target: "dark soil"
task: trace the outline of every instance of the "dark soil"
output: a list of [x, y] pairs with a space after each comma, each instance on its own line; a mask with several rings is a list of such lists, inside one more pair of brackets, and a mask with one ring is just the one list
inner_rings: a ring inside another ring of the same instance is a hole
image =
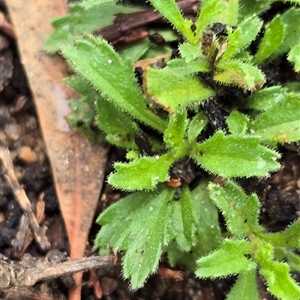
[[[15, 41], [0, 31], [0, 144], [9, 148], [13, 160], [15, 172], [19, 181], [34, 206], [39, 201], [43, 201], [45, 205], [44, 211], [45, 217], [42, 225], [51, 244], [51, 250], [56, 249], [68, 256], [69, 247], [52, 180], [51, 171], [30, 92], [18, 54]], [[196, 279], [193, 274], [186, 270], [178, 267], [175, 271], [182, 271], [183, 280], [179, 281], [172, 279], [177, 273], [168, 276], [163, 270], [169, 267], [163, 259], [159, 273], [150, 277], [144, 288], [132, 293], [127, 282], [122, 279], [119, 265], [111, 270], [96, 269], [96, 276], [101, 282], [104, 294], [103, 299], [172, 299], [219, 300], [224, 299], [235, 279], [234, 277], [215, 281]], [[256, 192], [259, 196], [262, 205], [261, 216], [261, 222], [271, 231], [278, 231], [282, 230], [299, 216], [300, 212], [300, 151], [298, 145], [285, 145], [280, 148], [282, 168], [269, 178], [261, 180], [257, 179], [239, 180], [248, 193]], [[22, 213], [4, 177], [0, 174], [0, 261], [19, 263], [24, 264], [25, 258], [31, 260], [45, 257], [46, 253], [41, 253], [34, 241], [27, 247], [20, 248], [16, 247], [17, 234], [21, 231], [20, 224]], [[29, 289], [10, 289], [0, 292], [0, 299], [64, 299], [67, 295], [67, 289], [70, 284], [66, 280], [59, 279], [50, 281], [41, 282]], [[283, 58], [269, 74], [286, 74], [286, 78], [297, 79]], [[82, 299], [95, 299], [88, 274], [86, 274], [82, 291]], [[118, 198], [119, 194], [106, 185], [104, 191], [108, 203]], [[259, 281], [261, 299], [273, 299], [266, 291], [261, 278]], [[110, 155], [112, 161], [121, 159], [122, 151], [112, 148]], [[91, 242], [99, 228], [95, 224], [92, 229], [90, 238]], [[104, 207], [101, 201], [96, 216]], [[0, 283], [4, 280], [0, 268]], [[294, 277], [300, 282], [299, 275]], [[273, 80], [270, 75], [269, 81]]]

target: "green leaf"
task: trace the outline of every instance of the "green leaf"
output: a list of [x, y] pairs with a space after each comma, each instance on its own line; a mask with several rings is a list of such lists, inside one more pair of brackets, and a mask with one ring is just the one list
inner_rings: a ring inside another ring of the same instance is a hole
[[228, 126], [228, 128], [231, 134], [240, 135], [244, 135], [247, 129], [248, 121], [249, 123], [249, 118], [245, 115], [241, 113], [236, 110], [233, 110], [229, 116], [227, 117], [226, 122]]
[[70, 101], [70, 105], [72, 109], [72, 113], [67, 116], [67, 119], [69, 123], [88, 138], [95, 142], [105, 142], [105, 136], [103, 132], [95, 132], [95, 131], [91, 129], [91, 126], [94, 122], [96, 113], [93, 107], [91, 107], [82, 99], [71, 99]]
[[[126, 250], [130, 245], [132, 240], [128, 239], [130, 225], [134, 219], [139, 213], [142, 208], [150, 203], [157, 195], [157, 191], [153, 192], [147, 192], [144, 191], [140, 192], [133, 193], [110, 206], [105, 211], [101, 213], [96, 222], [102, 226], [100, 231], [97, 236], [95, 242], [95, 246], [99, 249], [103, 248], [110, 247], [116, 248], [118, 244], [118, 250]], [[122, 248], [118, 243], [122, 239], [126, 241], [127, 238], [127, 243], [123, 241]]]
[[183, 17], [175, 1], [173, 0], [149, 0], [149, 1], [167, 20], [174, 25], [175, 28], [186, 37], [187, 40], [191, 42], [195, 41], [195, 38], [194, 33], [191, 29], [192, 21], [184, 18]]
[[[262, 140], [275, 143], [283, 143], [296, 141], [300, 141], [300, 109], [299, 111], [300, 103], [300, 94], [293, 93], [289, 93], [282, 99], [274, 104], [270, 108], [260, 115], [253, 120], [249, 125], [249, 129], [251, 133], [260, 136]], [[274, 100], [271, 102], [275, 102]]]
[[209, 64], [206, 61], [202, 60], [195, 60], [190, 63], [188, 63], [183, 59], [172, 59], [167, 63], [167, 67], [165, 69], [170, 71], [174, 73], [174, 75], [179, 75], [183, 77], [194, 73], [201, 72], [209, 72], [210, 70]]
[[173, 209], [173, 213], [171, 217], [169, 229], [169, 234], [174, 240], [174, 247], [175, 245], [180, 248], [179, 249], [184, 251], [186, 252], [190, 251], [192, 245], [188, 240], [184, 232], [184, 228], [182, 214], [182, 208], [181, 201], [173, 201], [172, 203]]
[[222, 61], [217, 64], [217, 70], [214, 76], [214, 80], [224, 84], [234, 84], [246, 90], [253, 90], [257, 89], [263, 85], [265, 81], [264, 74], [256, 67], [246, 63], [241, 62], [237, 60], [230, 60], [226, 61]]
[[125, 46], [118, 50], [118, 52], [121, 58], [127, 60], [125, 59], [129, 59], [133, 65], [136, 61], [137, 61], [141, 59], [147, 53], [151, 47], [151, 41], [150, 43], [149, 39], [142, 39], [144, 40], [137, 41], [129, 44]]
[[241, 4], [240, 6], [239, 15], [239, 19], [242, 20], [246, 17], [255, 15], [259, 15], [260, 13], [269, 9], [272, 3], [277, 1], [279, 0], [268, 0], [256, 2], [254, 2], [251, 0], [243, 0], [242, 6]]
[[80, 4], [80, 6], [86, 9], [95, 8], [97, 6], [99, 6], [107, 4], [114, 4], [119, 1], [117, 0], [83, 0]]
[[230, 1], [225, 1], [226, 5], [227, 6], [225, 11], [223, 12], [222, 17], [220, 21], [222, 24], [226, 24], [232, 26], [237, 26], [238, 22], [239, 8], [240, 7], [239, 2], [238, 0], [228, 0]]
[[255, 254], [255, 260], [259, 263], [260, 267], [260, 272], [264, 277], [267, 283], [268, 291], [280, 299], [291, 300], [300, 298], [300, 287], [294, 282], [289, 273], [290, 270], [288, 264], [274, 261], [274, 249], [273, 245], [264, 241], [260, 241], [258, 245], [254, 244]]
[[70, 86], [76, 91], [85, 97], [90, 99], [91, 100], [87, 102], [91, 104], [91, 105], [94, 104], [94, 98], [98, 96], [100, 96], [99, 95], [96, 90], [92, 87], [91, 86], [85, 79], [78, 75], [73, 75], [63, 79], [64, 82]]
[[276, 50], [276, 53], [270, 58], [274, 58], [284, 53], [288, 53], [294, 46], [300, 43], [300, 36], [298, 33], [297, 29], [300, 28], [300, 9], [295, 7], [292, 7], [283, 14], [281, 15], [281, 19], [283, 23], [286, 27], [285, 30], [285, 34], [283, 40], [281, 44]]
[[247, 107], [253, 109], [261, 111], [265, 111], [273, 107], [276, 103], [280, 102], [288, 96], [287, 89], [280, 86], [273, 86], [271, 87], [265, 88], [253, 94], [249, 99], [247, 103]]
[[293, 271], [300, 272], [300, 256], [290, 251], [286, 251], [286, 255], [287, 259], [289, 265]]
[[191, 198], [196, 216], [196, 232], [195, 230], [196, 241], [195, 245], [191, 247], [183, 233], [183, 224], [181, 214], [181, 206], [180, 201], [173, 201], [174, 211], [170, 228], [170, 234], [175, 239], [166, 249], [169, 261], [173, 265], [181, 265], [183, 262], [190, 271], [194, 271], [197, 269], [196, 260], [200, 257], [209, 254], [219, 246], [221, 241], [221, 231], [219, 225], [218, 211], [217, 208], [209, 197], [207, 188], [208, 180], [201, 180], [200, 184], [191, 192]]
[[111, 206], [100, 215], [96, 222], [102, 225], [101, 229], [97, 236], [95, 243], [96, 247], [99, 248], [110, 246], [116, 249], [126, 251], [123, 263], [125, 278], [130, 278], [132, 288], [135, 289], [142, 286], [147, 277], [156, 269], [163, 249], [168, 243], [169, 239], [167, 232], [168, 221], [170, 217], [170, 206], [168, 203], [172, 200], [175, 190], [170, 188], [166, 188], [159, 193], [155, 192], [138, 192], [130, 195]]
[[202, 5], [199, 16], [195, 23], [196, 27], [196, 35], [197, 37], [201, 35], [209, 25], [211, 25], [214, 23], [220, 23], [235, 26], [237, 25], [239, 5], [237, 0], [231, 0], [227, 1], [221, 0], [222, 1], [214, 0], [207, 1], [202, 1]]
[[238, 13], [238, 1], [236, 0], [223, 1], [223, 0], [219, 1], [215, 0], [211, 0], [209, 1], [203, 1], [199, 16], [195, 23], [196, 27], [195, 33], [197, 38], [205, 31], [208, 26], [214, 23], [219, 23], [226, 24], [234, 26], [237, 25]]
[[108, 100], [112, 102], [115, 106], [131, 115], [135, 118], [159, 131], [163, 132], [166, 126], [165, 121], [160, 118], [150, 111], [147, 107], [146, 99], [142, 95], [136, 83], [131, 63], [128, 61], [123, 61], [110, 45], [105, 40], [96, 38], [90, 35], [85, 35], [83, 39], [79, 39], [75, 46], [66, 46], [61, 50], [74, 70], [83, 76], [87, 80]]
[[195, 272], [197, 276], [203, 278], [209, 277], [213, 278], [248, 272], [256, 268], [256, 264], [251, 260], [246, 258], [245, 255], [249, 253], [249, 247], [248, 243], [244, 240], [236, 240], [224, 239], [222, 244], [219, 249], [212, 253], [207, 256], [201, 258], [197, 261], [199, 269]]
[[226, 300], [237, 300], [235, 299], [244, 300], [258, 300], [260, 299], [257, 288], [256, 279], [256, 272], [257, 271], [253, 270], [252, 271], [244, 273], [239, 275], [237, 280], [234, 285], [227, 297]]
[[238, 177], [263, 176], [267, 176], [269, 172], [273, 171], [279, 168], [279, 164], [275, 160], [280, 157], [278, 153], [259, 144], [260, 139], [256, 137], [237, 136], [231, 135], [226, 137], [222, 131], [218, 131], [213, 136], [203, 143], [194, 147], [192, 155], [197, 162], [202, 165], [202, 167], [214, 174], [217, 174], [225, 178]]
[[175, 159], [171, 153], [167, 153], [161, 156], [149, 157], [142, 157], [139, 159], [129, 163], [115, 163], [114, 165], [116, 172], [109, 175], [108, 179], [108, 183], [116, 188], [121, 189], [128, 191], [140, 190], [145, 189], [151, 190], [156, 187], [157, 183], [162, 182], [168, 180], [168, 170], [170, 166], [174, 163]]
[[204, 32], [208, 25], [213, 24], [213, 23], [218, 21], [221, 17], [222, 11], [223, 13], [227, 5], [223, 2], [225, 1], [223, 1], [213, 0], [204, 2], [201, 8], [199, 16], [195, 23], [196, 27], [196, 36], [198, 37]]
[[286, 229], [284, 231], [275, 233], [265, 233], [260, 236], [264, 238], [264, 239], [270, 242], [274, 246], [285, 247], [300, 248], [300, 234], [299, 236], [300, 228], [300, 220], [296, 220], [296, 221]]
[[287, 263], [282, 263], [271, 261], [261, 267], [260, 272], [266, 280], [268, 288], [267, 287], [268, 291], [279, 299], [290, 300], [300, 299], [300, 288], [291, 277], [289, 273], [289, 267]]
[[221, 58], [221, 62], [223, 60], [227, 60], [238, 53], [239, 52], [250, 44], [255, 38], [260, 30], [263, 23], [259, 18], [255, 16], [252, 16], [247, 18], [242, 22], [241, 22], [236, 30], [232, 33], [228, 30], [228, 40], [227, 47], [224, 53]]
[[[188, 63], [195, 60], [199, 58], [201, 51], [201, 49], [200, 44], [195, 45], [188, 43], [185, 42], [179, 46], [179, 49], [181, 57], [183, 58], [186, 63]], [[172, 59], [170, 62], [171, 63]]]
[[276, 51], [276, 50], [281, 44], [283, 40], [285, 32], [285, 26], [280, 15], [278, 15], [271, 21], [267, 28], [258, 50], [255, 56], [254, 63], [256, 64], [260, 64], [267, 58]]
[[245, 237], [253, 233], [262, 231], [262, 229], [258, 223], [259, 209], [259, 202], [257, 196], [254, 194], [247, 196], [243, 190], [238, 185], [231, 181], [228, 181], [224, 187], [213, 183], [209, 184], [210, 197], [215, 203], [222, 213], [225, 218], [227, 227], [228, 229], [233, 235]]
[[190, 104], [190, 103], [203, 101], [207, 99], [215, 94], [215, 92], [204, 84], [200, 82], [197, 76], [183, 77], [179, 74], [175, 74], [167, 69], [158, 69], [148, 68], [147, 73], [146, 80], [147, 92], [149, 96], [171, 114], [180, 109]]
[[169, 229], [170, 235], [173, 239], [174, 238], [179, 248], [185, 251], [189, 251], [195, 242], [196, 241], [196, 237], [195, 233], [196, 229], [196, 216], [194, 207], [191, 199], [191, 195], [188, 188], [185, 184], [182, 188], [179, 202], [174, 200], [172, 204], [173, 208], [172, 218], [170, 223], [171, 225]]
[[192, 250], [196, 255], [201, 256], [206, 255], [217, 248], [221, 241], [221, 232], [219, 224], [218, 210], [209, 196], [209, 193], [207, 188], [208, 182], [207, 180], [202, 180], [195, 189], [191, 192], [191, 197], [194, 207], [196, 214], [197, 221], [196, 226], [197, 226], [196, 233], [198, 243], [195, 246]]
[[187, 132], [188, 136], [188, 140], [191, 141], [195, 140], [197, 137], [209, 122], [204, 111], [201, 111], [193, 117], [189, 124]]
[[167, 234], [167, 228], [171, 212], [169, 202], [172, 200], [175, 190], [170, 188], [166, 188], [150, 202], [140, 210], [138, 215], [136, 215], [130, 227], [131, 231], [130, 237], [131, 243], [125, 254], [123, 262], [123, 274], [125, 278], [130, 278], [131, 288], [136, 289], [142, 286], [149, 275], [157, 269], [160, 258], [165, 247], [169, 241], [169, 237]]
[[73, 42], [75, 37], [78, 36], [84, 32], [91, 32], [96, 29], [104, 27], [113, 23], [116, 14], [121, 13], [130, 13], [135, 12], [141, 10], [140, 8], [132, 7], [128, 7], [121, 5], [108, 5], [96, 7], [87, 10], [80, 6], [80, 4], [69, 4], [70, 13], [64, 16], [57, 18], [52, 21], [52, 26], [56, 29], [48, 38], [45, 43], [45, 48], [47, 52], [52, 53], [59, 51], [64, 45], [71, 45]]
[[100, 99], [101, 97], [88, 83], [88, 82], [79, 76], [73, 76], [64, 79], [64, 83], [65, 82], [82, 95], [80, 99], [73, 99], [69, 102], [72, 108], [72, 113], [67, 116], [68, 122], [75, 127], [82, 133], [90, 139], [94, 141], [101, 142], [105, 142], [105, 137], [103, 132], [96, 132], [92, 130], [91, 126], [94, 122], [96, 117], [96, 111], [94, 103], [96, 99]]
[[170, 116], [169, 123], [167, 129], [165, 130], [164, 137], [164, 141], [167, 147], [171, 148], [174, 147], [180, 147], [184, 140], [184, 137], [188, 121], [187, 118], [187, 111], [184, 109], [180, 110], [182, 111], [178, 111], [174, 114]]
[[181, 200], [180, 198], [181, 208], [181, 214], [182, 219], [184, 236], [185, 236], [189, 244], [192, 245], [195, 243], [196, 220], [196, 216], [194, 207], [192, 202], [191, 195], [189, 189], [187, 185], [184, 185], [182, 189]]
[[294, 65], [294, 69], [296, 72], [300, 72], [300, 43], [292, 47], [292, 48], [288, 55], [288, 60]]
[[[96, 106], [98, 114], [97, 113], [96, 121], [99, 126], [106, 134], [106, 138], [110, 143], [118, 146], [127, 148], [131, 149], [135, 149], [136, 145], [134, 140], [134, 136], [139, 132], [139, 128], [135, 122], [125, 113], [119, 110], [111, 103], [101, 98], [97, 101]], [[110, 116], [114, 116], [113, 118]]]

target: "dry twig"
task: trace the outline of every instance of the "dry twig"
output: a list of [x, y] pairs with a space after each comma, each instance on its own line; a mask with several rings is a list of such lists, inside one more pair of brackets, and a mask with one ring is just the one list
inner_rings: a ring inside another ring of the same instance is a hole
[[39, 281], [49, 280], [70, 274], [101, 268], [107, 268], [111, 269], [113, 265], [114, 256], [106, 256], [102, 257], [96, 256], [84, 258], [67, 261], [54, 265], [47, 264], [46, 262], [42, 265], [36, 263], [37, 267], [27, 268], [21, 265], [13, 264], [9, 264], [0, 260], [0, 289], [7, 289], [15, 287], [30, 287]]
[[18, 181], [14, 172], [13, 164], [11, 158], [9, 150], [5, 147], [0, 147], [0, 159], [2, 162], [2, 166], [3, 174], [9, 184], [16, 199], [22, 209], [24, 213], [29, 219], [29, 225], [34, 235], [35, 240], [42, 250], [45, 251], [49, 250], [51, 246], [43, 230], [39, 225], [37, 220], [33, 212], [31, 204], [25, 192], [21, 187]]
[[[115, 46], [119, 45], [117, 44], [125, 45], [138, 40], [143, 39], [149, 36], [149, 34], [145, 28], [150, 25], [148, 24], [165, 22], [165, 20], [161, 14], [151, 8], [140, 11], [127, 14], [121, 13], [117, 14], [113, 24], [93, 31], [92, 33], [97, 36], [101, 36]], [[186, 15], [191, 14], [197, 14], [200, 2], [200, 0], [182, 0], [177, 3], [181, 12]]]

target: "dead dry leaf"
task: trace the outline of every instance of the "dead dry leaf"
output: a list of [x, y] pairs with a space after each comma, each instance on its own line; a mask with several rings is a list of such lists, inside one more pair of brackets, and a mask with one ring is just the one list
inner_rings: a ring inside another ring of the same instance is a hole
[[[52, 169], [56, 190], [70, 243], [70, 258], [79, 258], [84, 256], [87, 238], [94, 215], [95, 209], [103, 182], [107, 149], [92, 143], [68, 126], [65, 117], [69, 112], [69, 105], [68, 101], [71, 97], [73, 92], [61, 81], [66, 75], [66, 65], [60, 56], [48, 56], [43, 49], [45, 40], [53, 30], [50, 24], [51, 19], [64, 15], [67, 11], [67, 0], [46, 1], [42, 0], [27, 0], [25, 4], [24, 0], [8, 0], [6, 4], [14, 27], [21, 56], [21, 60], [24, 65], [33, 95], [41, 127]], [[78, 273], [75, 278], [78, 288], [69, 292], [69, 300], [80, 299], [80, 284], [82, 275]]]

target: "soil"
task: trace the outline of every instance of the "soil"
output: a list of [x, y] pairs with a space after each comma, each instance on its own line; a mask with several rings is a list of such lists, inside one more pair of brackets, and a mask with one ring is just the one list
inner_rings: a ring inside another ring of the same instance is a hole
[[[11, 187], [7, 182], [4, 172], [0, 173], [0, 262], [21, 266], [27, 268], [28, 264], [37, 266], [39, 262], [47, 265], [51, 260], [48, 255], [53, 255], [53, 250], [58, 250], [55, 254], [59, 261], [64, 261], [68, 258], [70, 249], [52, 178], [51, 169], [39, 125], [38, 119], [28, 83], [21, 63], [16, 44], [16, 40], [6, 32], [0, 31], [0, 146], [8, 147], [13, 163], [14, 171], [17, 179], [35, 209], [36, 214], [41, 214], [40, 223], [51, 246], [51, 250], [42, 251], [30, 234], [30, 229], [21, 222], [24, 213], [17, 202]], [[150, 277], [148, 281], [144, 287], [135, 292], [131, 291], [128, 283], [122, 279], [119, 263], [106, 269], [100, 268], [84, 274], [82, 293], [82, 299], [97, 299], [95, 285], [100, 282], [103, 294], [102, 299], [169, 299], [220, 300], [225, 298], [235, 278], [223, 279], [213, 281], [196, 279], [193, 274], [183, 268], [178, 267], [172, 270], [163, 259], [158, 273]], [[269, 178], [263, 180], [253, 179], [239, 181], [248, 193], [256, 192], [259, 196], [262, 205], [261, 216], [261, 221], [269, 230], [274, 232], [282, 230], [300, 215], [300, 210], [300, 151], [298, 145], [285, 145], [280, 147], [282, 168]], [[0, 293], [0, 299], [67, 299], [68, 289], [73, 283], [71, 277], [62, 276], [57, 279], [40, 281], [31, 288], [15, 287], [4, 289]], [[106, 206], [120, 197], [118, 191], [113, 191], [109, 185], [105, 184], [95, 215], [99, 214]], [[283, 58], [274, 68], [273, 73], [284, 73], [289, 78], [297, 79]], [[123, 152], [112, 147], [109, 154], [107, 171], [111, 168], [113, 161], [122, 159]], [[260, 277], [259, 282], [261, 299], [273, 299], [267, 292]], [[89, 240], [91, 244], [99, 228], [95, 223], [90, 231]], [[6, 277], [0, 266], [0, 289]], [[87, 249], [87, 256], [94, 254], [91, 249]], [[300, 282], [299, 274], [294, 274], [295, 279]], [[22, 233], [24, 238], [19, 238]], [[3, 13], [4, 8], [0, 8]]]

